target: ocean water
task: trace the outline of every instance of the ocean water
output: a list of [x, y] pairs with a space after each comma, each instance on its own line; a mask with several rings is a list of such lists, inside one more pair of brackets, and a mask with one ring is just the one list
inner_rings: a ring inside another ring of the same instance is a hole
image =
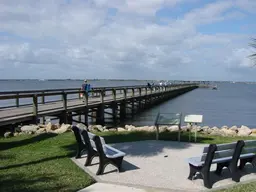
[[[149, 120], [153, 123], [158, 112], [167, 113], [182, 113], [182, 121], [186, 114], [198, 114], [203, 115], [203, 125], [215, 126], [220, 127], [225, 125], [230, 126], [236, 125], [238, 126], [245, 125], [251, 128], [256, 128], [256, 84], [236, 83], [217, 83], [219, 89], [215, 90], [204, 88], [199, 88], [156, 106], [136, 116], [135, 120], [128, 123], [141, 124], [148, 124]], [[69, 80], [63, 81], [47, 81], [26, 80], [22, 81], [0, 81], [0, 90], [3, 91], [22, 90], [45, 89], [76, 88], [81, 86], [82, 81]], [[92, 87], [113, 86], [123, 86], [142, 85], [146, 85], [147, 81], [114, 81], [100, 80], [98, 81], [90, 81]]]

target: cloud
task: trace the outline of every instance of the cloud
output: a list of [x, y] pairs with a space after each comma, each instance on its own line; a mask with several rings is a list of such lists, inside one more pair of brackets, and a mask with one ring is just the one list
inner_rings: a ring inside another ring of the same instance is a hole
[[[40, 1], [35, 4], [33, 0], [19, 2], [12, 0], [1, 0], [0, 5], [0, 72], [1, 78], [9, 78], [14, 75], [20, 78], [85, 78], [123, 78], [156, 79], [164, 78], [223, 79], [230, 75], [218, 71], [232, 67], [236, 68], [249, 66], [245, 58], [251, 51], [248, 47], [249, 35], [224, 33], [204, 34], [198, 30], [198, 26], [231, 20], [244, 15], [233, 7], [242, 8], [238, 1], [219, 1], [193, 8], [177, 19], [170, 17], [167, 24], [159, 24], [155, 14], [158, 10], [167, 7], [173, 10], [179, 6], [184, 6], [188, 3], [198, 5], [199, 0], [188, 1], [184, 0], [140, 0], [136, 1], [130, 0], [114, 0], [110, 1], [102, 0], [74, 0], [64, 1], [60, 0], [52, 1], [48, 0]], [[18, 69], [13, 71], [11, 68]]]

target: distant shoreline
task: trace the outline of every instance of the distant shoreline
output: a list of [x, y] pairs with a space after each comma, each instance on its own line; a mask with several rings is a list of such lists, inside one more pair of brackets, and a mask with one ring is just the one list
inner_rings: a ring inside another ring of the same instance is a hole
[[[149, 80], [143, 79], [145, 80], [135, 79], [88, 79], [86, 80], [93, 81], [162, 81], [179, 82], [193, 82], [198, 83], [202, 82], [209, 83], [230, 83], [234, 84], [238, 83], [243, 84], [256, 84], [256, 82], [244, 81], [243, 82], [239, 81], [216, 81], [198, 80], [151, 80], [153, 79]], [[71, 79], [67, 78], [69, 79], [0, 79], [0, 81], [82, 81], [85, 79]]]

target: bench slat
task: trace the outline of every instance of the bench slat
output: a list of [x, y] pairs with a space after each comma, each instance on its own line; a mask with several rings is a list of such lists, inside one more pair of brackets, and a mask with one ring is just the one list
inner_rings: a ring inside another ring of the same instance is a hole
[[242, 153], [242, 154], [249, 153], [256, 153], [256, 147], [252, 148], [243, 148]]
[[124, 156], [126, 155], [124, 152], [120, 151], [119, 150], [112, 147], [108, 145], [105, 145], [104, 151], [107, 157], [110, 158], [114, 158]]
[[[217, 151], [215, 152], [213, 160], [222, 158], [231, 157], [233, 156], [234, 150], [235, 149], [228, 149], [230, 150]], [[207, 154], [207, 153], [203, 154], [201, 157], [201, 161], [205, 161]]]
[[247, 141], [243, 141], [245, 142], [245, 146], [243, 147], [256, 147], [256, 140], [245, 140]]
[[[236, 146], [236, 142], [232, 142], [234, 143], [220, 144], [217, 145], [217, 150], [215, 151], [221, 151], [230, 149], [234, 149]], [[209, 148], [210, 147], [204, 147], [203, 152], [203, 153], [207, 153]]]

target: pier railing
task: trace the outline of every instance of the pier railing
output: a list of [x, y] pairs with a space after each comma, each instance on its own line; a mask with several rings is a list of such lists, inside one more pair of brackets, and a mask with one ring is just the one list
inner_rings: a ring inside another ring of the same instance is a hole
[[[68, 105], [67, 106], [68, 101], [76, 100], [81, 99], [84, 92], [78, 88], [70, 88], [68, 89], [54, 89], [38, 90], [16, 91], [12, 91], [0, 92], [0, 110], [11, 108], [16, 108], [29, 106], [33, 106], [33, 113], [36, 114], [38, 110], [38, 105], [40, 105], [59, 102], [63, 102], [63, 108], [66, 109]], [[196, 86], [198, 85], [194, 83], [188, 84], [174, 84], [166, 86], [154, 86], [150, 87], [146, 86], [130, 86], [120, 87], [122, 86], [116, 87], [104, 87], [92, 88], [85, 96], [85, 100], [87, 100], [84, 105], [87, 105], [89, 98], [99, 98], [98, 101], [103, 102], [107, 97], [115, 101], [116, 99], [120, 98], [134, 97], [136, 92], [136, 96], [147, 95], [158, 92], [163, 92], [167, 90], [178, 89], [183, 87]]]

